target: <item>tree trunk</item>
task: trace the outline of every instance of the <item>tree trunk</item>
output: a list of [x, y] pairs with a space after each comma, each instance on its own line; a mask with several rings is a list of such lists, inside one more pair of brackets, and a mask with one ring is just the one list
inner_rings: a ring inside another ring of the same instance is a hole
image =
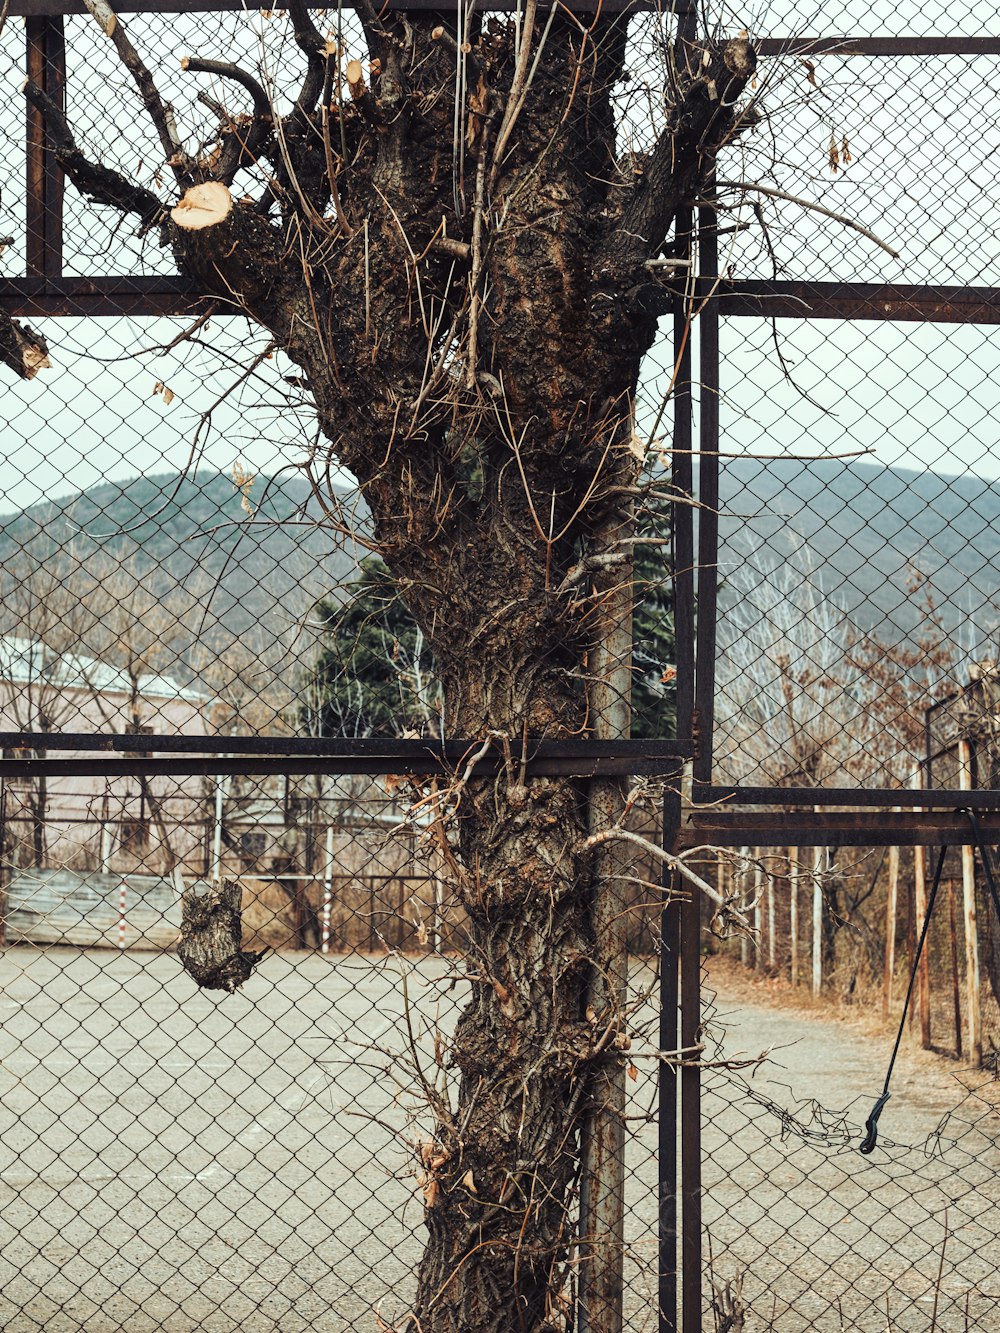
[[[280, 118], [245, 71], [237, 76], [255, 99], [255, 125], [221, 130], [215, 180], [176, 152], [170, 166], [188, 193], [167, 218], [155, 196], [84, 160], [61, 113], [32, 85], [63, 168], [84, 194], [160, 227], [182, 274], [270, 331], [314, 403], [327, 447], [317, 474], [336, 462], [355, 474], [372, 517], [372, 536], [428, 642], [443, 686], [445, 734], [497, 742], [578, 737], [592, 731], [612, 666], [600, 653], [608, 594], [629, 580], [631, 520], [627, 510], [644, 456], [631, 427], [640, 363], [674, 298], [646, 266], [664, 250], [677, 211], [696, 197], [719, 149], [744, 126], [739, 97], [756, 64], [746, 39], [682, 43], [663, 73], [667, 99], [648, 153], [620, 153], [613, 95], [625, 72], [627, 17], [577, 19], [528, 0], [519, 25], [497, 15], [449, 30], [436, 14], [385, 12], [358, 0], [371, 64], [349, 61], [344, 85], [336, 54], [299, 2], [288, 7], [307, 73], [293, 110]], [[409, 1327], [416, 1333], [533, 1333], [567, 1329], [583, 1132], [595, 1107], [621, 1113], [623, 932], [595, 885], [584, 787], [570, 778], [526, 778], [515, 762], [488, 781], [457, 774], [448, 798], [459, 896], [468, 918], [467, 971], [471, 994], [447, 1055], [458, 1085], [453, 1101], [433, 1093], [434, 1138], [420, 1150], [428, 1238]], [[248, 150], [271, 165], [268, 187], [256, 201], [225, 196]], [[615, 1319], [617, 1255], [597, 1283]], [[144, 83], [143, 100], [163, 139], [172, 125]], [[588, 817], [614, 820], [621, 797], [614, 791]], [[591, 1243], [621, 1248], [615, 1224]]]

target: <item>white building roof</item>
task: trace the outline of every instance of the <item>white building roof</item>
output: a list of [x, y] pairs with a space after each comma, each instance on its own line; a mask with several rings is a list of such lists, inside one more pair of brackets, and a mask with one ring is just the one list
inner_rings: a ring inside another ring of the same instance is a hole
[[[103, 694], [121, 693], [130, 696], [133, 691], [133, 681], [125, 670], [74, 651], [60, 652], [45, 643], [15, 636], [0, 635], [0, 679], [14, 685], [38, 685], [44, 683], [52, 686]], [[203, 706], [211, 697], [195, 688], [183, 686], [169, 676], [152, 673], [140, 673], [135, 683], [136, 694], [143, 699], [162, 699], [181, 700]]]

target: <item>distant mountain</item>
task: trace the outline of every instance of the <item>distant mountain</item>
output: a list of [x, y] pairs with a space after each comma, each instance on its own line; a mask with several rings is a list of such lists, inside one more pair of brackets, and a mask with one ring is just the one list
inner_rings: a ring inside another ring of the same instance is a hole
[[99, 552], [112, 567], [125, 563], [149, 570], [148, 580], [167, 605], [180, 589], [195, 603], [185, 616], [193, 635], [199, 622], [221, 631], [225, 640], [241, 639], [255, 650], [289, 640], [295, 625], [316, 601], [353, 577], [357, 559], [353, 545], [320, 522], [307, 485], [299, 478], [256, 477], [245, 495], [231, 477], [211, 470], [188, 475], [169, 473], [102, 484], [84, 492], [43, 504], [0, 522], [0, 559], [6, 564], [18, 549], [27, 548], [69, 578]]
[[[758, 561], [801, 569], [811, 559], [818, 584], [844, 607], [854, 624], [894, 642], [918, 633], [923, 615], [906, 582], [915, 571], [923, 574], [949, 632], [973, 616], [981, 629], [991, 629], [1000, 618], [1000, 487], [973, 477], [910, 471], [856, 461], [723, 460], [720, 571], [724, 588], [740, 586], [735, 574], [752, 554]], [[202, 470], [192, 476], [169, 473], [104, 484], [0, 521], [0, 559], [5, 563], [26, 543], [49, 552], [53, 563], [68, 571], [100, 550], [113, 561], [134, 560], [151, 569], [150, 580], [166, 601], [178, 588], [192, 593], [196, 606], [188, 615], [188, 643], [207, 624], [255, 649], [286, 643], [318, 598], [329, 595], [354, 576], [359, 551], [322, 521], [305, 482], [298, 477], [256, 478], [249, 492], [250, 515], [243, 507], [244, 494], [228, 474]]]
[[911, 637], [924, 621], [919, 599], [906, 591], [909, 578], [919, 573], [949, 633], [973, 619], [983, 631], [997, 625], [1000, 596], [1000, 487], [975, 477], [912, 471], [850, 460], [814, 461], [726, 459], [721, 481], [722, 502], [720, 568], [722, 579], [731, 578], [752, 551], [764, 563], [802, 562], [793, 552], [804, 543], [810, 554], [820, 586], [845, 607], [853, 623], [890, 641]]

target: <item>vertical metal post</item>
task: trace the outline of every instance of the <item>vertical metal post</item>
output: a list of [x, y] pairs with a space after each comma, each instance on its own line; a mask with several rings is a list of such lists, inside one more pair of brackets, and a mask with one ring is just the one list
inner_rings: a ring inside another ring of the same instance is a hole
[[[695, 696], [695, 726], [697, 746], [693, 767], [694, 789], [712, 783], [718, 563], [719, 451], [720, 416], [719, 411], [719, 299], [711, 294], [716, 282], [718, 265], [717, 216], [712, 207], [699, 208], [698, 241], [698, 292], [704, 305], [699, 318], [699, 397], [698, 558], [697, 666]], [[710, 195], [714, 192], [710, 185], [703, 193]]]
[[886, 907], [885, 956], [883, 990], [883, 1017], [888, 1019], [891, 1008], [893, 979], [895, 974], [895, 955], [898, 903], [898, 892], [900, 861], [900, 848], [893, 846], [889, 848], [888, 861], [888, 886]]
[[799, 851], [797, 847], [788, 847], [789, 883], [790, 979], [793, 989], [799, 985], [799, 920], [798, 914], [799, 900]]
[[[695, 613], [693, 507], [683, 504], [675, 507], [672, 517], [672, 564], [676, 671], [676, 738], [686, 741], [692, 740], [695, 668]], [[672, 483], [682, 496], [693, 496], [693, 424], [692, 420], [690, 311], [679, 297], [673, 320], [673, 340], [674, 358]], [[683, 253], [690, 257], [691, 209], [684, 209], [678, 215], [677, 234], [685, 248]]]
[[960, 1059], [963, 1051], [962, 1015], [957, 943], [954, 884], [950, 879], [947, 886], [948, 892], [949, 932], [955, 1043], [955, 1054]]
[[[624, 1253], [624, 1175], [626, 1080], [624, 1060], [617, 1059], [594, 1071], [588, 1115], [583, 1128], [580, 1209], [583, 1260], [578, 1285], [578, 1333], [621, 1333], [623, 1321]], [[629, 854], [621, 843], [609, 842], [595, 850], [591, 920], [594, 939], [589, 999], [601, 1025], [625, 1023], [628, 975], [628, 899]], [[589, 658], [591, 731], [595, 739], [627, 740], [630, 734], [633, 596], [631, 569], [616, 568], [602, 588], [601, 620]], [[627, 793], [622, 778], [595, 778], [588, 785], [588, 824], [592, 834], [614, 826], [622, 817]], [[623, 509], [612, 516], [595, 538], [595, 550], [614, 548], [632, 521], [632, 513]]]
[[700, 893], [687, 883], [681, 909], [681, 961], [680, 965], [681, 1005], [680, 1013], [681, 1047], [685, 1053], [680, 1075], [682, 1217], [681, 1228], [682, 1298], [681, 1333], [702, 1333], [701, 1116], [701, 1078], [696, 1052], [701, 1039], [700, 982]]
[[823, 975], [823, 894], [822, 877], [826, 870], [826, 848], [815, 846], [812, 850], [812, 928], [811, 932], [812, 992], [815, 997], [822, 993]]
[[[661, 1060], [658, 1075], [658, 1333], [678, 1333], [678, 1273], [677, 1269], [678, 1211], [678, 1067]], [[678, 998], [681, 901], [677, 895], [680, 888], [677, 876], [665, 866], [662, 879], [664, 889], [670, 894], [661, 913], [659, 996], [660, 1010], [658, 1042], [662, 1052], [675, 1051], [680, 1044]], [[681, 799], [679, 787], [676, 791], [668, 785], [664, 795], [662, 828], [663, 846], [668, 851], [675, 847], [681, 819]]]
[[[921, 955], [917, 968], [916, 1012], [919, 1016], [922, 1046], [929, 1050], [931, 1042], [929, 949], [925, 949]], [[927, 850], [923, 845], [914, 847], [914, 888], [913, 895], [915, 922], [915, 929], [919, 932], [923, 925], [927, 907], [926, 884]], [[919, 790], [923, 784], [922, 766], [918, 764], [912, 772], [912, 786]]]
[[[672, 515], [672, 558], [676, 675], [677, 738], [692, 741], [695, 679], [695, 597], [693, 507], [678, 504]], [[677, 297], [673, 316], [673, 422], [672, 482], [683, 496], [693, 496], [692, 343], [692, 312], [686, 299]], [[690, 260], [692, 255], [693, 211], [689, 206], [679, 209], [675, 226], [675, 236], [681, 258]], [[696, 12], [691, 10], [678, 13], [678, 43], [694, 41], [697, 29]], [[683, 49], [678, 45], [678, 59], [683, 59]]]
[[0, 948], [6, 945], [6, 921], [8, 905], [8, 890], [9, 876], [8, 853], [7, 796], [7, 784], [5, 776], [0, 776]]
[[[29, 104], [26, 110], [26, 258], [28, 275], [52, 279], [62, 276], [63, 226], [63, 177], [48, 143], [43, 114]], [[26, 18], [26, 75], [45, 92], [60, 108], [64, 108], [66, 75], [64, 30], [62, 16]]]

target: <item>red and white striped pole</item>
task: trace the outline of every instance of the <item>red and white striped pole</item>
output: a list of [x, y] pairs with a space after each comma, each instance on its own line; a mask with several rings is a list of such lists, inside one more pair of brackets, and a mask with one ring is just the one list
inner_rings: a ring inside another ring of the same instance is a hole
[[125, 918], [126, 908], [126, 900], [127, 888], [126, 883], [123, 879], [120, 886], [119, 905], [118, 938], [118, 945], [119, 949], [125, 949], [126, 929], [126, 922]]
[[333, 826], [328, 824], [326, 839], [326, 852], [323, 891], [322, 908], [321, 952], [326, 955], [329, 951], [332, 892], [333, 846]]

